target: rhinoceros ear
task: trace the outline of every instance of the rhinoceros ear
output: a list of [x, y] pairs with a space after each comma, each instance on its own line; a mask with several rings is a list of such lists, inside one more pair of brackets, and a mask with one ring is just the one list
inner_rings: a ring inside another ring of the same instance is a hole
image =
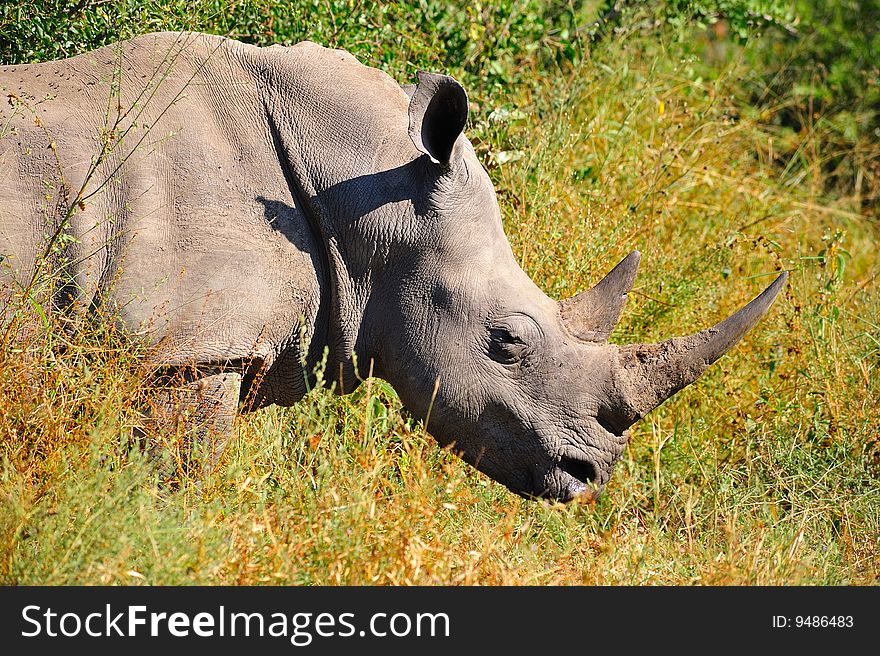
[[409, 134], [414, 144], [419, 151], [428, 155], [432, 162], [447, 167], [453, 167], [460, 158], [462, 151], [460, 138], [468, 116], [468, 101], [466, 92], [456, 80], [449, 76], [418, 71], [418, 83], [410, 95], [409, 114]]

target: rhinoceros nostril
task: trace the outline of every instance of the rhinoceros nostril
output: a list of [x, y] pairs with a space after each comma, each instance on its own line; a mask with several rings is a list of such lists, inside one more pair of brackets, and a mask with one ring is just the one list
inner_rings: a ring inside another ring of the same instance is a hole
[[602, 429], [613, 435], [621, 435], [624, 431], [626, 427], [625, 425], [621, 429], [619, 420], [617, 418], [613, 418], [607, 414], [600, 411], [600, 412], [596, 417], [596, 421]]
[[563, 456], [558, 465], [559, 469], [567, 473], [577, 480], [586, 483], [595, 483], [597, 478], [597, 472], [593, 464], [587, 461], [575, 459]]

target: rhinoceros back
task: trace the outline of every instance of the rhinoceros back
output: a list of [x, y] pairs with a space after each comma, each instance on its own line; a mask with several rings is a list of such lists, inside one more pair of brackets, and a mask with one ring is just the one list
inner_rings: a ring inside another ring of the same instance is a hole
[[[173, 364], [225, 362], [253, 359], [265, 364], [299, 359], [300, 342], [308, 344], [321, 329], [323, 269], [321, 247], [289, 188], [267, 123], [253, 71], [262, 56], [260, 49], [217, 37], [187, 33], [151, 34], [65, 60], [0, 68], [0, 89], [10, 102], [0, 110], [0, 125], [7, 125], [0, 141], [0, 254], [4, 255], [2, 279], [7, 299], [45, 273], [50, 280], [53, 305], [84, 312], [107, 308], [132, 332], [158, 345], [163, 361]], [[289, 394], [296, 399], [304, 390], [298, 382]]]

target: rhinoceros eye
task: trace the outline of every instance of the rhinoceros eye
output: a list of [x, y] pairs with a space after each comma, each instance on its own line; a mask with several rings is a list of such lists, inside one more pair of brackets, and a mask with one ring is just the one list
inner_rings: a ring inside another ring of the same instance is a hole
[[511, 365], [519, 362], [528, 350], [527, 344], [520, 338], [511, 333], [508, 329], [499, 327], [489, 328], [489, 340], [488, 353], [491, 359], [501, 364]]

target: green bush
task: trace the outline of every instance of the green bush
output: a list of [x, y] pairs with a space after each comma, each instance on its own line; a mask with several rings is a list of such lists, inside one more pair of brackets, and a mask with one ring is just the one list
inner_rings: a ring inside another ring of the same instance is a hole
[[792, 177], [802, 173], [815, 178], [815, 169], [822, 172], [822, 190], [853, 198], [854, 210], [877, 217], [880, 194], [880, 37], [880, 0], [845, 0], [834, 2], [799, 0], [796, 5], [800, 21], [796, 33], [770, 32], [756, 50], [752, 61], [755, 67], [750, 103], [760, 110], [772, 109], [772, 125], [776, 126], [783, 146], [778, 155], [787, 174]]

